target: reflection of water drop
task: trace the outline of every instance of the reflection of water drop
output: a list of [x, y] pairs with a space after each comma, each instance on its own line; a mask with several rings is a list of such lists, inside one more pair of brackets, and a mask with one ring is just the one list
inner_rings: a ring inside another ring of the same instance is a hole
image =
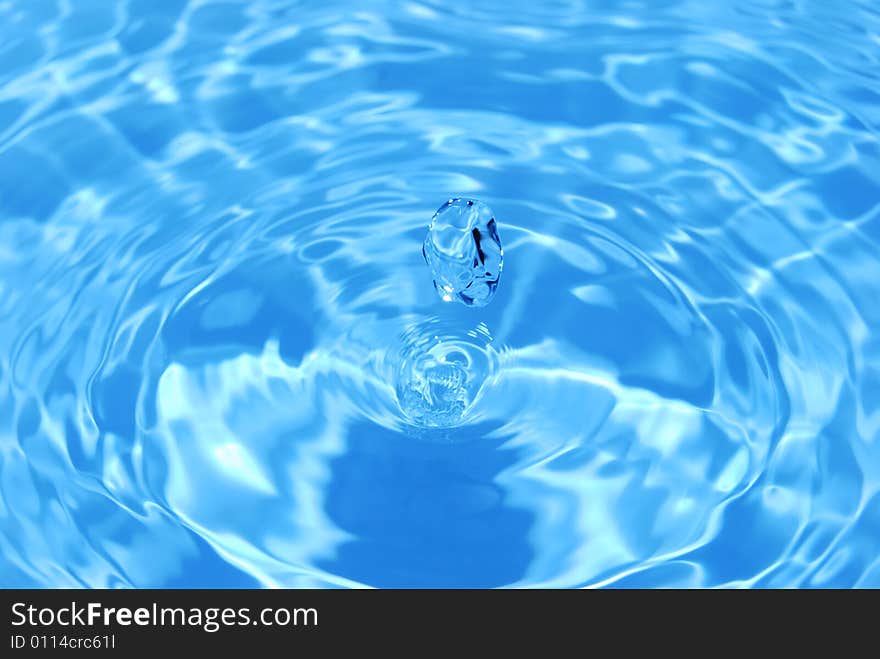
[[451, 199], [438, 209], [431, 221], [423, 247], [423, 255], [432, 272], [435, 288], [444, 301], [458, 300], [469, 306], [484, 306], [491, 300], [497, 287], [503, 265], [503, 251], [492, 211], [487, 205], [479, 201], [462, 199]]
[[474, 404], [486, 379], [494, 367], [494, 353], [489, 346], [493, 339], [483, 323], [473, 330], [464, 332], [443, 326], [435, 319], [413, 325], [403, 336], [396, 369], [396, 392], [401, 410], [412, 423], [425, 427], [447, 427], [460, 423]]

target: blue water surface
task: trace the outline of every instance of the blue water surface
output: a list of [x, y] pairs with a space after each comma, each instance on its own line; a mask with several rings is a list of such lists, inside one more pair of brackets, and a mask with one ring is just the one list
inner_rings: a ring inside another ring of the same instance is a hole
[[[880, 572], [880, 7], [868, 0], [400, 1], [0, 0], [0, 586], [473, 586], [730, 586], [879, 587]], [[481, 308], [441, 301], [420, 251], [432, 213], [452, 197], [476, 198], [493, 208], [504, 247], [504, 274], [490, 304]]]

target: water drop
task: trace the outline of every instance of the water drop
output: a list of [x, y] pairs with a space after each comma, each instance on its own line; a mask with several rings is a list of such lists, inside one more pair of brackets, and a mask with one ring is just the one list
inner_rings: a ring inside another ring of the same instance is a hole
[[436, 211], [432, 219], [423, 246], [423, 255], [432, 273], [435, 288], [443, 301], [457, 300], [469, 306], [484, 306], [489, 303], [495, 293], [503, 266], [503, 251], [492, 211], [488, 206], [480, 201], [456, 198], [448, 201]]

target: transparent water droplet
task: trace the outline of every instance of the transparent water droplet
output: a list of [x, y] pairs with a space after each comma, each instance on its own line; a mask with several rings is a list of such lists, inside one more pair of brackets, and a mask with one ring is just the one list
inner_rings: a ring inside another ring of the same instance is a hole
[[432, 273], [435, 288], [444, 302], [456, 300], [468, 306], [484, 306], [490, 302], [496, 291], [503, 265], [503, 251], [492, 211], [485, 203], [475, 200], [456, 198], [448, 201], [436, 211], [432, 219], [423, 246], [423, 255]]
[[492, 338], [485, 325], [481, 324], [474, 329], [466, 332], [451, 326], [445, 326], [434, 318], [414, 325], [403, 335], [397, 364], [396, 391], [401, 410], [413, 424], [423, 427], [450, 427], [463, 421], [477, 399], [484, 383], [493, 370], [495, 362], [494, 352], [490, 347]]

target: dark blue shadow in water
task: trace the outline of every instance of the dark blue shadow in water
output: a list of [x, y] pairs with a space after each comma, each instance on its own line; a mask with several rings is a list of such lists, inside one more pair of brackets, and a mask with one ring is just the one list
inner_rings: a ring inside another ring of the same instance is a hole
[[528, 538], [534, 515], [507, 504], [505, 491], [495, 482], [498, 475], [517, 461], [516, 451], [502, 448], [505, 439], [485, 439], [487, 427], [476, 426], [465, 432], [475, 439], [436, 441], [412, 437], [364, 422], [352, 425], [348, 438], [348, 450], [331, 463], [332, 480], [327, 489], [326, 511], [335, 524], [356, 537], [340, 548], [336, 557], [321, 566], [328, 571], [377, 587], [490, 587], [506, 585], [522, 577], [533, 556]]

